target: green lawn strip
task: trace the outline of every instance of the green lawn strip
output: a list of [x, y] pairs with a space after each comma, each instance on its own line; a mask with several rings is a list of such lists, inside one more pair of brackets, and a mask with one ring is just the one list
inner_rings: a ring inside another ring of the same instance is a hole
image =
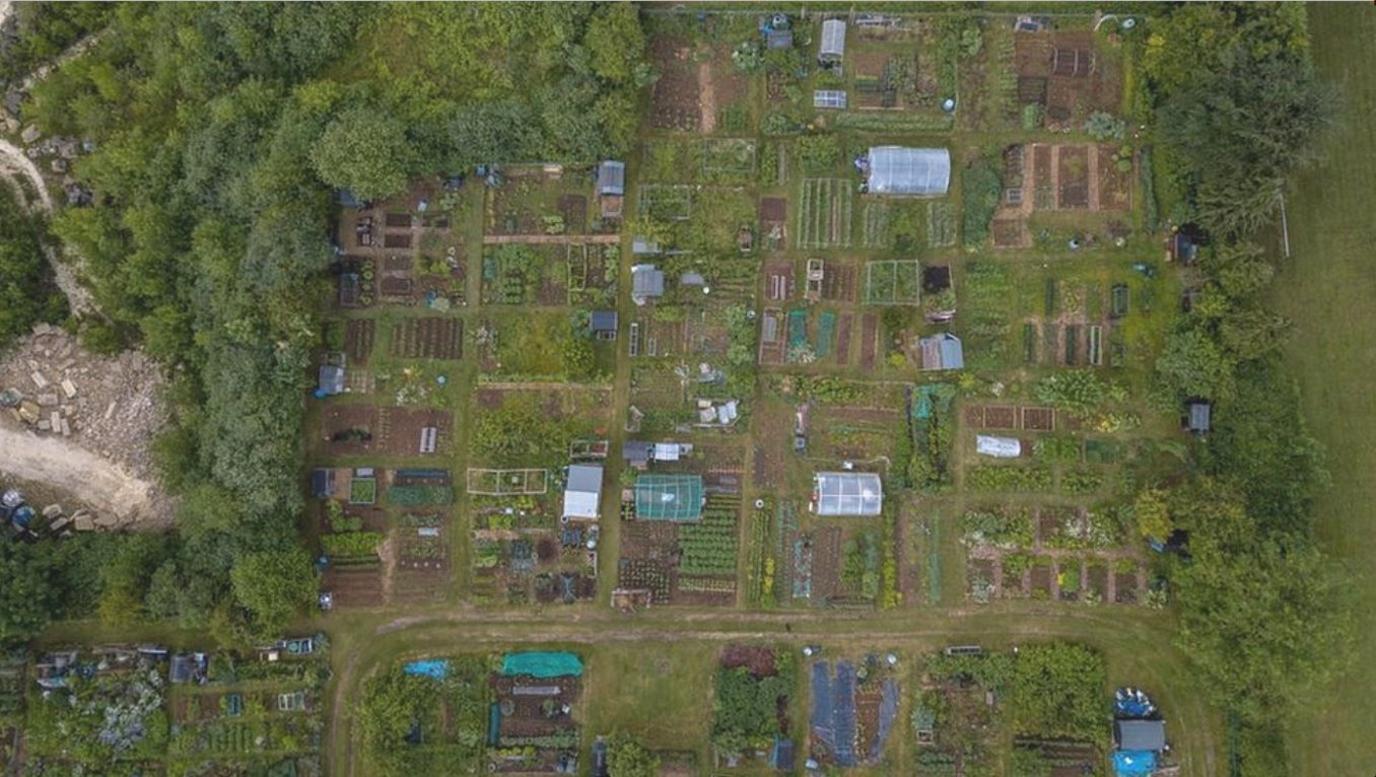
[[[1297, 177], [1286, 201], [1292, 261], [1281, 260], [1269, 304], [1295, 321], [1296, 330], [1286, 354], [1290, 371], [1300, 388], [1302, 409], [1311, 433], [1327, 447], [1331, 487], [1318, 495], [1314, 510], [1317, 531], [1324, 545], [1353, 568], [1370, 570], [1376, 559], [1376, 536], [1370, 530], [1370, 506], [1376, 499], [1376, 419], [1369, 402], [1371, 377], [1376, 374], [1376, 356], [1369, 322], [1376, 319], [1376, 300], [1370, 293], [1370, 257], [1376, 234], [1370, 214], [1376, 170], [1376, 140], [1371, 131], [1371, 117], [1376, 114], [1376, 60], [1369, 43], [1376, 38], [1376, 18], [1367, 7], [1314, 4], [1308, 9], [1314, 60], [1321, 77], [1341, 91], [1338, 124], [1325, 136], [1321, 161]], [[1319, 688], [1289, 730], [1293, 774], [1356, 774], [1368, 772], [1376, 761], [1376, 738], [1369, 736], [1376, 716], [1376, 627], [1376, 588], [1368, 577], [1354, 586], [1358, 656], [1332, 687]], [[1276, 228], [1276, 255], [1280, 256], [1280, 228]]]

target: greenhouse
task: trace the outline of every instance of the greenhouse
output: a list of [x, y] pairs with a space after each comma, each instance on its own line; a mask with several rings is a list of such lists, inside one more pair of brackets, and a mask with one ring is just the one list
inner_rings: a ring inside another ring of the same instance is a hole
[[878, 516], [882, 510], [882, 484], [878, 475], [874, 473], [842, 472], [818, 472], [815, 477], [813, 503], [815, 512], [822, 516]]
[[945, 149], [913, 148], [894, 146], [870, 147], [868, 155], [868, 189], [873, 194], [920, 196], [937, 196], [946, 194], [949, 186], [951, 167], [949, 151]]
[[636, 481], [634, 487], [635, 511], [637, 519], [679, 522], [697, 521], [701, 518], [704, 500], [702, 477], [695, 475], [641, 475]]

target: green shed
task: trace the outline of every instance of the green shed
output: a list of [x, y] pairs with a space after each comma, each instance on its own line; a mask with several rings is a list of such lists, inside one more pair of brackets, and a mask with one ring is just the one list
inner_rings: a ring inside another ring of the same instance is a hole
[[636, 514], [637, 519], [682, 522], [698, 521], [701, 517], [704, 500], [704, 490], [702, 478], [696, 475], [672, 474], [643, 474], [635, 481], [634, 490]]

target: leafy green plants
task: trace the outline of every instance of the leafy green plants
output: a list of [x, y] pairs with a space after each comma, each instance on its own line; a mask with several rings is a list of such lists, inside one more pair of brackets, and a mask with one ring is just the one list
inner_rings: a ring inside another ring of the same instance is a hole
[[1003, 185], [999, 170], [989, 158], [981, 157], [973, 162], [965, 169], [962, 184], [963, 239], [966, 246], [978, 246], [984, 243], [988, 237], [991, 223], [1001, 198]]
[[1052, 484], [1052, 474], [1050, 469], [1040, 466], [983, 465], [967, 471], [966, 481], [970, 488], [977, 491], [996, 492], [1023, 492], [1050, 491]]

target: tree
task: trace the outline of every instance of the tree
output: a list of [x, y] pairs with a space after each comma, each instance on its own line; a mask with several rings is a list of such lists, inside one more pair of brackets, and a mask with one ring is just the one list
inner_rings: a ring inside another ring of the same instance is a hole
[[1246, 512], [1238, 495], [1226, 486], [1205, 481], [1178, 493], [1176, 514], [1189, 516], [1191, 562], [1183, 565], [1172, 580], [1181, 618], [1178, 641], [1208, 679], [1202, 686], [1219, 704], [1238, 714], [1246, 722], [1269, 725], [1285, 719], [1307, 691], [1328, 679], [1351, 643], [1341, 578], [1308, 540], [1269, 538]]
[[1138, 494], [1134, 502], [1134, 515], [1140, 535], [1145, 539], [1150, 540], [1165, 541], [1171, 534], [1173, 530], [1165, 492], [1158, 489], [1145, 489]]
[[1199, 397], [1216, 399], [1230, 397], [1233, 392], [1233, 362], [1203, 330], [1194, 327], [1175, 330], [1168, 338], [1165, 349], [1157, 361], [1156, 369], [1167, 385], [1176, 395], [1184, 397]]
[[603, 4], [593, 13], [584, 36], [584, 44], [591, 56], [592, 70], [598, 77], [617, 84], [628, 84], [634, 82], [638, 75], [638, 69], [645, 57], [646, 39], [638, 18], [638, 9], [634, 4], [617, 2]]
[[612, 735], [608, 742], [608, 772], [611, 777], [656, 777], [659, 773], [660, 759], [636, 740], [624, 733], [619, 732]]
[[0, 587], [0, 643], [11, 644], [26, 641], [36, 635], [47, 625], [58, 605], [58, 593], [54, 583], [52, 558], [45, 546], [5, 541], [0, 543], [0, 575], [6, 583]]
[[12, 192], [7, 188], [0, 192], [0, 348], [12, 339], [24, 333], [34, 324], [41, 321], [56, 322], [67, 312], [66, 302], [54, 285], [51, 269], [43, 253], [40, 237], [41, 223], [26, 214]]
[[309, 556], [304, 549], [295, 547], [283, 550], [271, 550], [248, 554], [238, 560], [231, 572], [233, 591], [238, 602], [252, 614], [255, 633], [271, 639], [279, 636], [293, 617], [315, 600], [318, 589], [318, 582]]
[[349, 190], [363, 200], [380, 199], [405, 190], [412, 165], [404, 124], [395, 118], [371, 107], [359, 106], [347, 109], [330, 122], [310, 153], [310, 160], [321, 180], [333, 186]]

